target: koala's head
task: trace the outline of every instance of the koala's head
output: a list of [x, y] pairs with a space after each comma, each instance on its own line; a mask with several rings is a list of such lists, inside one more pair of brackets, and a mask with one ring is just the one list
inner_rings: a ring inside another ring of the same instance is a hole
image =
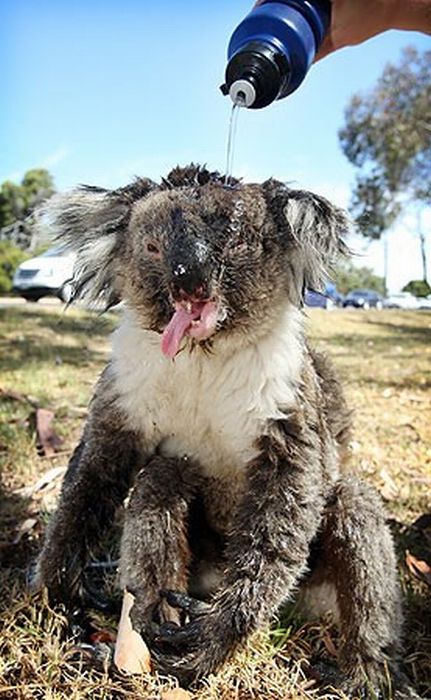
[[78, 253], [74, 282], [74, 296], [105, 303], [108, 307], [122, 299], [135, 310], [142, 326], [162, 334], [162, 350], [169, 357], [174, 357], [186, 339], [206, 346], [218, 334], [234, 333], [260, 335], [269, 329], [288, 305], [301, 306], [305, 287], [319, 289], [338, 255], [346, 250], [341, 237], [348, 227], [344, 214], [324, 199], [308, 192], [290, 189], [280, 182], [269, 180], [261, 184], [235, 183], [234, 187], [225, 187], [219, 175], [193, 165], [182, 169], [176, 168], [159, 185], [147, 179], [139, 179], [128, 187], [112, 191], [86, 187], [54, 197], [48, 205], [47, 212], [58, 232], [58, 237]]

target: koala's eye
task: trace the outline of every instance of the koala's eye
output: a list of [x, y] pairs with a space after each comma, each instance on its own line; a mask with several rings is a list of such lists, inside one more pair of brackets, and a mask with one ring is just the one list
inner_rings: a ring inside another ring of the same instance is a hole
[[160, 249], [156, 244], [152, 242], [148, 242], [146, 246], [146, 251], [151, 255], [156, 257], [160, 257], [161, 254]]

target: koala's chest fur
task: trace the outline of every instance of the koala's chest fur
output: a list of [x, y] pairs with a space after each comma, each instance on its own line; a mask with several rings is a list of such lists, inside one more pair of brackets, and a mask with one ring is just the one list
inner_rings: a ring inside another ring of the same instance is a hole
[[290, 307], [280, 319], [279, 324], [265, 338], [237, 349], [226, 343], [208, 354], [197, 348], [191, 353], [187, 347], [172, 361], [163, 356], [160, 349], [160, 336], [140, 328], [134, 315], [128, 311], [120, 328], [114, 336], [112, 368], [114, 372], [115, 390], [118, 394], [121, 408], [126, 413], [128, 426], [141, 435], [144, 448], [151, 453], [156, 450], [168, 456], [188, 457], [198, 462], [206, 476], [224, 478], [237, 475], [257, 453], [256, 439], [264, 433], [269, 421], [279, 418], [295, 402], [303, 355], [300, 314]]

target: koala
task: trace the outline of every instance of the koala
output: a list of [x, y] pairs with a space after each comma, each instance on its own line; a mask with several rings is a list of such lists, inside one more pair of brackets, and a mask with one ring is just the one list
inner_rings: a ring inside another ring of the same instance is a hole
[[401, 610], [394, 549], [380, 500], [371, 488], [348, 473], [346, 466], [351, 416], [330, 362], [310, 348], [304, 333], [303, 297], [305, 288], [319, 289], [337, 257], [348, 252], [343, 237], [349, 225], [344, 214], [323, 198], [270, 179], [262, 184], [224, 183], [222, 177], [194, 164], [173, 170], [159, 185], [146, 178], [114, 191], [85, 186], [49, 200], [46, 213], [61, 242], [78, 252], [73, 296], [110, 306], [123, 300], [122, 321], [113, 336], [112, 355], [97, 384], [83, 435], [68, 465], [57, 510], [50, 521], [37, 568], [38, 581], [47, 587], [52, 599], [70, 606], [80, 602], [85, 590], [84, 566], [127, 497], [119, 570], [120, 585], [135, 594], [132, 622], [149, 644], [156, 668], [187, 683], [217, 669], [253, 631], [267, 624], [282, 604], [300, 589], [310, 593], [320, 586], [331, 587], [341, 631], [339, 661], [344, 690], [351, 696], [371, 697], [388, 682], [388, 670], [401, 698], [406, 697], [399, 669]]

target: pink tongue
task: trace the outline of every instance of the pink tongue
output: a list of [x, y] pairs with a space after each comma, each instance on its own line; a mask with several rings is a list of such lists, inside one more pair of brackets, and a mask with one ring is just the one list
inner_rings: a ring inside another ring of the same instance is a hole
[[[178, 304], [174, 313], [162, 336], [161, 346], [163, 354], [170, 359], [174, 358], [178, 351], [182, 340], [185, 335], [189, 334], [200, 340], [204, 339], [212, 333], [215, 327], [217, 319], [217, 305], [213, 302], [208, 302], [200, 309], [188, 313], [182, 306]], [[201, 317], [198, 326], [191, 327], [192, 321]], [[190, 333], [186, 333], [190, 330]]]

